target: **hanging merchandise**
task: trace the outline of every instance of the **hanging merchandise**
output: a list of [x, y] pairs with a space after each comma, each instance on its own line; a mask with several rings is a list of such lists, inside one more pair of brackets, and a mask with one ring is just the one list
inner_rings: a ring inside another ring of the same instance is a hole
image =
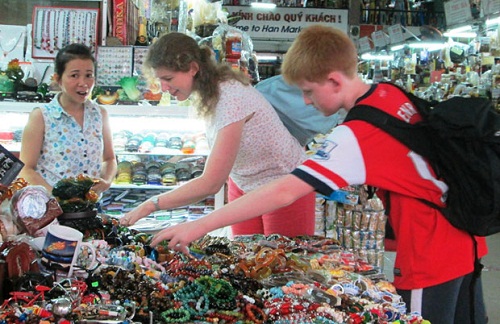
[[169, 1], [151, 0], [151, 9], [150, 16], [147, 23], [147, 36], [150, 41], [153, 41], [165, 33], [174, 32], [186, 32], [186, 27], [188, 23], [188, 6], [185, 0], [174, 1], [168, 0]]
[[0, 70], [6, 69], [8, 62], [14, 59], [17, 59], [24, 62], [24, 48], [26, 37], [26, 27], [24, 26], [0, 25]]
[[33, 58], [54, 58], [60, 49], [72, 43], [83, 43], [95, 53], [98, 31], [98, 21], [99, 9], [79, 8], [51, 7], [35, 6], [33, 9], [33, 28], [32, 33], [33, 37], [32, 54]]
[[352, 258], [358, 260], [362, 259], [367, 261], [371, 265], [382, 269], [384, 262], [384, 247], [385, 231], [387, 219], [382, 201], [374, 194], [368, 186], [348, 186], [336, 191], [333, 195], [326, 200], [324, 214], [325, 231], [324, 236], [338, 240], [342, 247], [351, 253]]
[[190, 27], [192, 28], [187, 30], [194, 33], [198, 36], [202, 38], [211, 36], [216, 28], [221, 24], [227, 24], [227, 12], [222, 10], [222, 2], [211, 2], [204, 0], [191, 0], [188, 6], [188, 10], [190, 14], [191, 22]]
[[452, 46], [449, 51], [450, 51], [450, 58], [453, 63], [457, 63], [458, 64], [462, 63], [465, 59], [465, 53], [464, 49], [457, 46]]
[[230, 30], [226, 33], [225, 40], [225, 46], [226, 60], [229, 59], [233, 59], [238, 60], [241, 58], [242, 46], [242, 37], [241, 32], [234, 30]]
[[[254, 82], [259, 82], [258, 64], [255, 53], [253, 51], [253, 43], [248, 34], [235, 27], [225, 24], [220, 24], [215, 30], [212, 37], [209, 38], [210, 42], [219, 62], [228, 62], [233, 68], [238, 69], [249, 75]], [[206, 43], [206, 39], [199, 43]]]

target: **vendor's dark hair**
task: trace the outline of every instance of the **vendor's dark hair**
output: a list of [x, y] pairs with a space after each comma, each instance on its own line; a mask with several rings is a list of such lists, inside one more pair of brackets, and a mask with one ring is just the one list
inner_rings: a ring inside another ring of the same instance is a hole
[[60, 76], [64, 73], [67, 63], [75, 59], [90, 59], [95, 65], [95, 59], [91, 52], [90, 48], [83, 44], [79, 43], [72, 43], [58, 51], [54, 63], [54, 72]]
[[171, 32], [162, 36], [150, 46], [144, 65], [148, 69], [166, 68], [166, 69], [177, 72], [185, 72], [189, 71], [192, 62], [196, 62], [200, 69], [194, 78], [193, 91], [196, 95], [196, 106], [198, 113], [202, 116], [207, 116], [212, 112], [219, 100], [220, 94], [219, 86], [220, 82], [230, 80], [236, 80], [246, 85], [250, 85], [250, 78], [244, 74], [234, 70], [227, 64], [218, 64], [215, 59], [212, 50], [206, 45], [199, 46], [195, 39], [185, 34], [177, 32]]

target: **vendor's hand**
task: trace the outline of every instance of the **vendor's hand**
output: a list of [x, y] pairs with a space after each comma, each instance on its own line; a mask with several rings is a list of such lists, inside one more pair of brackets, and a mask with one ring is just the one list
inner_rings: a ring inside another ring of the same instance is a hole
[[169, 241], [168, 244], [169, 249], [187, 254], [189, 253], [188, 245], [193, 241], [198, 239], [208, 233], [205, 231], [204, 227], [199, 220], [194, 221], [190, 221], [183, 223], [164, 229], [158, 233], [154, 235], [150, 245], [154, 247], [164, 241]]
[[98, 178], [94, 179], [94, 185], [92, 186], [92, 190], [96, 192], [99, 195], [109, 189], [111, 185], [111, 182], [109, 182], [101, 178]]

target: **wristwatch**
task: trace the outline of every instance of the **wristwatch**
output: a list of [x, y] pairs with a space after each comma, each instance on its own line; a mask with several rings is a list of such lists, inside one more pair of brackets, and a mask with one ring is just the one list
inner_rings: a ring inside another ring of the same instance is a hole
[[150, 198], [150, 201], [154, 204], [155, 208], [155, 212], [156, 211], [162, 210], [161, 209], [159, 205], [159, 198], [158, 196], [154, 196]]

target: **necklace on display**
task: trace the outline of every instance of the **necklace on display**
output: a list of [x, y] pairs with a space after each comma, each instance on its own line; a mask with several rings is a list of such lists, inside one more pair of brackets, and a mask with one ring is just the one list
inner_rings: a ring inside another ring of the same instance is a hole
[[[47, 47], [47, 51], [52, 54], [53, 54], [54, 50], [54, 23], [56, 19], [56, 11], [52, 11], [52, 16], [51, 18], [49, 14], [49, 18], [46, 24], [47, 30], [47, 40], [48, 38]], [[49, 13], [50, 15], [50, 10]]]
[[37, 11], [36, 22], [36, 27], [34, 31], [35, 36], [34, 39], [34, 44], [35, 48], [40, 49], [41, 49], [42, 45], [42, 28], [44, 11], [43, 10], [39, 10]]
[[1, 40], [0, 43], [0, 50], [2, 50], [4, 58], [5, 57], [7, 57], [18, 45], [21, 39], [24, 35], [24, 32], [21, 32], [21, 33], [17, 39], [17, 40], [13, 46], [10, 50], [5, 49], [1, 43]]
[[41, 49], [49, 52], [51, 40], [49, 31], [50, 29], [51, 12], [52, 11], [48, 10], [44, 12], [42, 38]]
[[92, 14], [91, 12], [87, 12], [85, 16], [85, 33], [84, 37], [85, 45], [91, 48], [91, 43], [92, 37], [90, 33], [91, 29], [92, 21]]
[[97, 14], [96, 12], [92, 12], [91, 18], [89, 23], [90, 27], [89, 38], [89, 47], [91, 48], [92, 52], [95, 52], [96, 40], [96, 24]]
[[59, 44], [59, 23], [61, 19], [61, 11], [55, 11], [55, 16], [53, 24], [53, 38], [52, 36], [53, 42], [53, 51], [57, 51], [60, 49]]

